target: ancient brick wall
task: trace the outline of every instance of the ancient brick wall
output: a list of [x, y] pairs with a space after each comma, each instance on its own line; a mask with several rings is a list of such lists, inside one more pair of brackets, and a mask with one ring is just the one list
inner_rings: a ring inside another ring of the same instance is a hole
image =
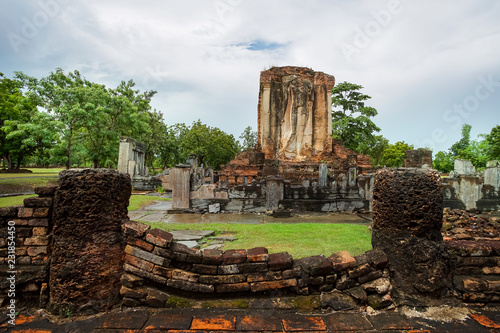
[[[8, 296], [10, 288], [10, 281], [6, 278], [12, 276], [10, 272], [15, 271], [15, 299], [22, 302], [29, 301], [33, 304], [37, 305], [39, 301], [46, 302], [48, 295], [47, 288], [50, 250], [49, 246], [51, 226], [51, 218], [53, 197], [56, 187], [45, 187], [34, 189], [38, 197], [25, 198], [23, 206], [0, 208], [0, 222], [1, 226], [0, 245], [0, 279], [0, 303], [7, 299], [12, 299]], [[15, 258], [9, 256], [15, 248]], [[16, 242], [13, 247], [12, 241]]]
[[247, 250], [229, 250], [225, 251], [211, 250], [196, 250], [174, 242], [170, 233], [158, 229], [150, 230], [148, 225], [132, 221], [123, 224], [123, 230], [127, 238], [125, 262], [121, 293], [126, 305], [135, 306], [141, 305], [164, 306], [170, 296], [187, 293], [191, 297], [203, 298], [266, 295], [271, 295], [279, 292], [283, 295], [321, 295], [323, 307], [333, 307], [337, 310], [357, 307], [368, 304], [375, 308], [384, 308], [392, 304], [389, 294], [391, 288], [386, 269], [387, 259], [382, 251], [369, 251], [362, 255], [352, 257], [346, 252], [336, 253], [329, 257], [317, 256], [295, 259], [286, 252], [268, 254], [267, 249], [261, 247]]

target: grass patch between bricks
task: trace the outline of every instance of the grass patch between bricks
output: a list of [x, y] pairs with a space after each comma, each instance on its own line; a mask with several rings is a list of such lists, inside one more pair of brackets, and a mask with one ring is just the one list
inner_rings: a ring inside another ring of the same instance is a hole
[[351, 255], [359, 255], [371, 249], [371, 233], [368, 227], [363, 225], [349, 224], [306, 223], [296, 223], [292, 224], [280, 223], [250, 224], [222, 223], [182, 224], [146, 223], [156, 228], [168, 231], [177, 230], [213, 230], [218, 234], [230, 233], [239, 239], [232, 242], [225, 242], [222, 250], [235, 249], [248, 249], [262, 246], [268, 249], [269, 253], [288, 252], [296, 259], [321, 254], [327, 256], [340, 251], [349, 251]]

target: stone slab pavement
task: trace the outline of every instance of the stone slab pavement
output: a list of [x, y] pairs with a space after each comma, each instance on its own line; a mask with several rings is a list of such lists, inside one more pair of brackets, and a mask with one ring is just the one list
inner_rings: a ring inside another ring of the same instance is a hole
[[122, 311], [116, 311], [83, 319], [61, 320], [57, 323], [53, 323], [45, 316], [40, 315], [18, 316], [16, 326], [8, 325], [6, 314], [2, 313], [0, 321], [0, 332], [46, 333], [51, 332], [70, 333], [89, 332], [104, 333], [127, 332], [131, 333], [140, 332], [175, 332], [179, 333], [200, 332], [344, 332], [406, 332], [410, 333], [423, 332], [442, 332], [465, 333], [500, 332], [500, 312], [480, 311], [464, 321], [444, 322], [419, 318], [410, 318], [395, 312], [386, 312], [371, 316], [364, 313], [346, 313], [340, 312], [324, 314], [303, 314], [281, 311], [210, 309], [163, 309], [159, 310], [149, 309], [129, 309]]

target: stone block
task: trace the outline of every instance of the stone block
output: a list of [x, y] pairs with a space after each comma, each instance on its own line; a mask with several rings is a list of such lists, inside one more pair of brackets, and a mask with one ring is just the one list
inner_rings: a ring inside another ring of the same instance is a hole
[[28, 247], [27, 250], [27, 254], [32, 257], [49, 254], [48, 253], [48, 247], [46, 246], [36, 246], [32, 247]]
[[358, 308], [357, 303], [354, 298], [346, 294], [342, 293], [338, 291], [334, 291], [327, 293], [321, 293], [321, 304], [322, 308], [330, 308], [335, 311], [352, 310]]
[[149, 306], [156, 307], [160, 308], [165, 307], [167, 301], [169, 297], [170, 296], [166, 293], [161, 291], [153, 288], [148, 288], [147, 295], [145, 301]]
[[215, 292], [220, 293], [244, 292], [250, 290], [250, 284], [246, 282], [241, 282], [243, 283], [228, 284], [224, 284], [216, 285], [215, 288]]
[[166, 278], [140, 269], [136, 267], [126, 263], [123, 266], [124, 271], [127, 272], [131, 273], [137, 276], [152, 280], [153, 281], [162, 284], [166, 284], [167, 280]]
[[297, 278], [301, 277], [302, 273], [300, 267], [297, 267], [292, 269], [286, 270], [283, 271], [283, 279], [296, 278]]
[[41, 218], [37, 219], [30, 219], [27, 221], [29, 226], [40, 227], [49, 227], [49, 219], [44, 219]]
[[304, 279], [299, 279], [299, 287], [312, 286], [319, 286], [325, 283], [324, 278], [323, 276], [310, 276], [312, 277], [302, 278]]
[[153, 269], [153, 274], [154, 274], [167, 278], [171, 278], [173, 269], [171, 268], [155, 265]]
[[358, 266], [362, 265], [367, 263], [371, 265], [376, 269], [382, 269], [386, 267], [388, 262], [387, 256], [386, 255], [383, 251], [379, 250], [370, 250], [362, 254], [355, 257], [354, 257]]
[[203, 293], [214, 293], [215, 291], [215, 287], [212, 285], [203, 284], [199, 284], [198, 287], [199, 288], [198, 292]]
[[358, 277], [358, 282], [362, 284], [368, 282], [382, 277], [383, 276], [383, 272], [379, 270], [375, 270], [377, 271], [372, 271], [365, 275]]
[[367, 303], [369, 306], [376, 310], [380, 310], [385, 308], [389, 306], [394, 302], [389, 294], [384, 295], [374, 294], [368, 296]]
[[32, 232], [33, 236], [46, 236], [47, 234], [47, 227], [34, 227], [33, 229], [32, 227]]
[[365, 290], [362, 287], [358, 286], [356, 287], [355, 287], [345, 290], [345, 294], [346, 293], [355, 299], [359, 302], [363, 304], [366, 303], [367, 299], [367, 294]]
[[136, 299], [140, 299], [145, 297], [147, 293], [147, 291], [145, 288], [141, 288], [137, 287], [132, 289], [123, 285], [120, 289], [120, 294], [124, 297], [132, 298]]
[[333, 269], [332, 262], [327, 258], [322, 255], [314, 256], [299, 259], [295, 261], [296, 265], [300, 266], [303, 271], [306, 272], [312, 276], [322, 275], [326, 275], [331, 274]]
[[149, 225], [140, 222], [132, 221], [128, 221], [124, 223], [123, 223], [121, 227], [123, 232], [127, 235], [134, 237], [140, 238], [143, 237], [146, 232], [149, 231], [150, 227]]
[[344, 275], [340, 276], [336, 282], [335, 287], [336, 285], [336, 289], [343, 290], [351, 288], [355, 286], [356, 285], [356, 281], [352, 279], [351, 280], [347, 274], [342, 274]]
[[348, 272], [349, 276], [351, 279], [360, 277], [369, 273], [373, 270], [372, 269], [369, 264], [364, 264], [362, 265], [357, 267], [353, 269]]
[[368, 292], [369, 293], [375, 293], [383, 295], [384, 294], [388, 293], [391, 289], [391, 284], [389, 279], [387, 278], [380, 278], [375, 280], [362, 284], [362, 288]]
[[333, 254], [328, 258], [331, 260], [333, 267], [334, 270], [338, 272], [347, 269], [356, 267], [356, 262], [355, 258], [352, 257], [348, 251], [342, 251]]
[[58, 186], [44, 186], [42, 187], [35, 187], [34, 190], [35, 194], [39, 195], [41, 197], [49, 197], [54, 196], [55, 192], [58, 188]]
[[161, 247], [165, 248], [169, 246], [171, 241], [173, 237], [172, 234], [160, 229], [154, 229], [147, 232], [145, 240], [148, 242]]
[[288, 280], [268, 281], [267, 281], [251, 283], [250, 286], [252, 292], [258, 292], [262, 291], [280, 289], [297, 286], [297, 280], [295, 279], [286, 279]]
[[10, 206], [12, 207], [1, 207], [0, 210], [0, 217], [17, 217], [17, 213], [19, 208], [14, 206]]
[[228, 265], [242, 263], [246, 262], [247, 256], [246, 250], [228, 250], [224, 252], [223, 257], [223, 264]]
[[27, 207], [51, 207], [53, 202], [53, 201], [52, 197], [29, 197], [24, 199], [24, 206]]
[[265, 262], [269, 260], [269, 256], [268, 251], [265, 247], [256, 247], [258, 248], [254, 248], [247, 250], [247, 261], [250, 262]]
[[236, 274], [240, 273], [238, 266], [239, 265], [234, 264], [232, 265], [222, 265], [218, 267], [218, 274]]
[[164, 266], [168, 266], [170, 264], [170, 260], [154, 254], [150, 252], [134, 247], [128, 244], [125, 248], [124, 252], [140, 259], [142, 259], [152, 263], [156, 265]]
[[291, 255], [287, 252], [281, 252], [279, 253], [273, 253], [269, 255], [269, 260], [268, 264], [270, 270], [285, 270], [293, 267], [293, 259]]
[[196, 283], [183, 280], [169, 279], [166, 284], [169, 287], [176, 289], [178, 289], [194, 293], [197, 293], [199, 290], [199, 284]]

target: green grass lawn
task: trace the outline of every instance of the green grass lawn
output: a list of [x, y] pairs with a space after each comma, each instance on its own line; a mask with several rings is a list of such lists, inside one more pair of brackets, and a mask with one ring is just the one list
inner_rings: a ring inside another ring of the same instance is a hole
[[30, 197], [35, 196], [37, 195], [24, 195], [20, 196], [4, 197], [0, 198], [0, 207], [6, 207], [19, 205], [23, 205], [23, 203], [24, 199]]
[[300, 223], [294, 224], [275, 223], [261, 224], [228, 224], [220, 223], [186, 224], [147, 223], [153, 227], [169, 231], [186, 229], [193, 230], [214, 230], [218, 234], [230, 235], [239, 238], [233, 242], [226, 242], [223, 249], [249, 249], [255, 247], [264, 246], [272, 253], [285, 251], [290, 253], [295, 259], [315, 255], [323, 255], [327, 256], [340, 251], [348, 251], [354, 256], [365, 252], [371, 249], [371, 233], [367, 226], [351, 224]]
[[152, 196], [140, 195], [132, 195], [130, 199], [128, 209], [129, 211], [133, 211], [145, 206], [151, 205], [153, 202], [158, 201], [169, 201], [173, 199], [167, 198], [161, 198]]

